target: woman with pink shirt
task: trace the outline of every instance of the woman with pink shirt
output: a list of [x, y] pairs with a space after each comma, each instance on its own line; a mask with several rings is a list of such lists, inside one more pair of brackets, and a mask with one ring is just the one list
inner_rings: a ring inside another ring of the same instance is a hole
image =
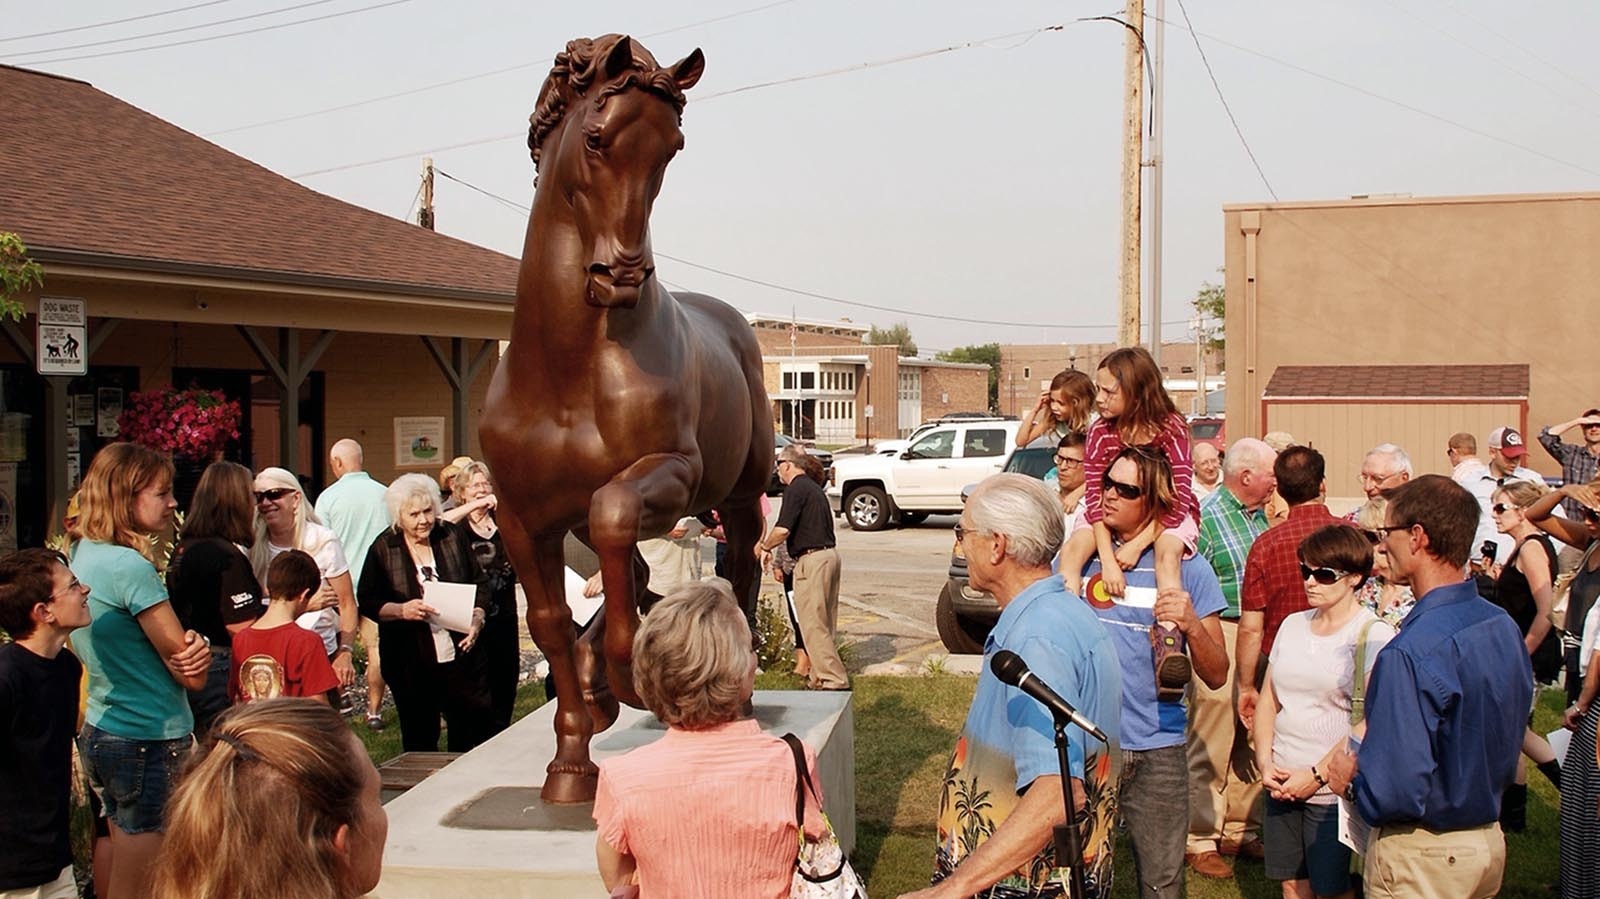
[[[747, 713], [757, 666], [748, 626], [730, 591], [719, 581], [707, 581], [678, 591], [660, 601], [642, 621], [633, 645], [636, 688], [646, 705], [669, 728], [661, 740], [601, 762], [594, 814], [599, 829], [596, 850], [600, 875], [613, 896], [641, 895], [656, 899], [777, 899], [788, 896], [799, 844], [796, 829], [796, 765], [792, 750], [782, 739], [767, 735]], [[819, 838], [825, 831], [820, 809], [809, 799], [804, 817], [807, 834]], [[815, 784], [815, 759], [808, 747], [805, 754]]]

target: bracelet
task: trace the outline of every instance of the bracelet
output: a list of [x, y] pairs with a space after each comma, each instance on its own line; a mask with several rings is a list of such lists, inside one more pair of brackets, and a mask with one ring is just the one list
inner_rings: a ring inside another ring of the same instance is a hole
[[1320, 786], [1324, 787], [1328, 786], [1328, 781], [1319, 772], [1315, 764], [1313, 764], [1310, 769], [1313, 776]]
[[350, 644], [340, 644], [336, 650], [335, 654], [342, 652], [349, 652], [353, 654], [353, 646]]

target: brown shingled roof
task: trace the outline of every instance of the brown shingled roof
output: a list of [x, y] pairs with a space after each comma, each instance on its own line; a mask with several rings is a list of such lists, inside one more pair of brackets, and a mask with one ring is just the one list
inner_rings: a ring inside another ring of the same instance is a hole
[[1476, 365], [1312, 365], [1278, 366], [1263, 393], [1265, 399], [1527, 399], [1529, 391], [1529, 365]]
[[4, 125], [0, 133], [0, 229], [19, 233], [35, 259], [138, 271], [186, 270], [258, 281], [323, 285], [395, 294], [510, 300], [514, 297], [518, 259], [430, 231], [315, 192], [80, 81], [0, 65]]

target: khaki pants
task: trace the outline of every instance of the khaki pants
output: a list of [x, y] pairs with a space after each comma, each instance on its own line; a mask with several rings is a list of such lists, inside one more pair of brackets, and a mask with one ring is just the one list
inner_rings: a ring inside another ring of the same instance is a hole
[[68, 865], [54, 881], [32, 888], [0, 891], [0, 899], [76, 899], [79, 894], [74, 878], [72, 866]]
[[1227, 681], [1221, 689], [1211, 690], [1196, 676], [1191, 679], [1188, 696], [1187, 756], [1188, 760], [1189, 822], [1186, 852], [1193, 854], [1219, 850], [1221, 842], [1236, 845], [1259, 837], [1262, 817], [1261, 786], [1259, 779], [1247, 783], [1236, 776], [1228, 764], [1235, 735], [1237, 689], [1235, 683], [1238, 621], [1223, 619], [1221, 623], [1228, 664]]
[[796, 561], [793, 576], [793, 598], [796, 615], [806, 649], [811, 661], [811, 687], [824, 688], [848, 688], [847, 674], [837, 648], [837, 626], [840, 579], [840, 560], [836, 549], [829, 548], [808, 553]]
[[1415, 825], [1382, 827], [1378, 830], [1370, 844], [1363, 875], [1365, 894], [1372, 899], [1484, 899], [1497, 895], [1501, 886], [1505, 861], [1505, 841], [1498, 822], [1470, 829], [1437, 833]]

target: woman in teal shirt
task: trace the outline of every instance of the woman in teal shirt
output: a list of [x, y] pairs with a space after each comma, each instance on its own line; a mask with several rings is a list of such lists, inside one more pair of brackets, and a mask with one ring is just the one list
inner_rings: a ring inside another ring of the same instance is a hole
[[129, 443], [114, 443], [99, 451], [83, 478], [78, 497], [80, 514], [70, 555], [72, 573], [90, 589], [91, 625], [75, 634], [74, 645], [88, 673], [88, 706], [79, 748], [110, 825], [112, 849], [107, 899], [148, 896], [148, 870], [161, 842], [162, 811], [180, 763], [192, 743], [193, 720], [183, 690], [199, 690], [205, 683], [210, 653], [205, 640], [183, 629], [168, 600], [164, 584], [153, 562], [151, 536], [168, 530], [176, 504], [172, 494], [173, 464], [163, 453]]

